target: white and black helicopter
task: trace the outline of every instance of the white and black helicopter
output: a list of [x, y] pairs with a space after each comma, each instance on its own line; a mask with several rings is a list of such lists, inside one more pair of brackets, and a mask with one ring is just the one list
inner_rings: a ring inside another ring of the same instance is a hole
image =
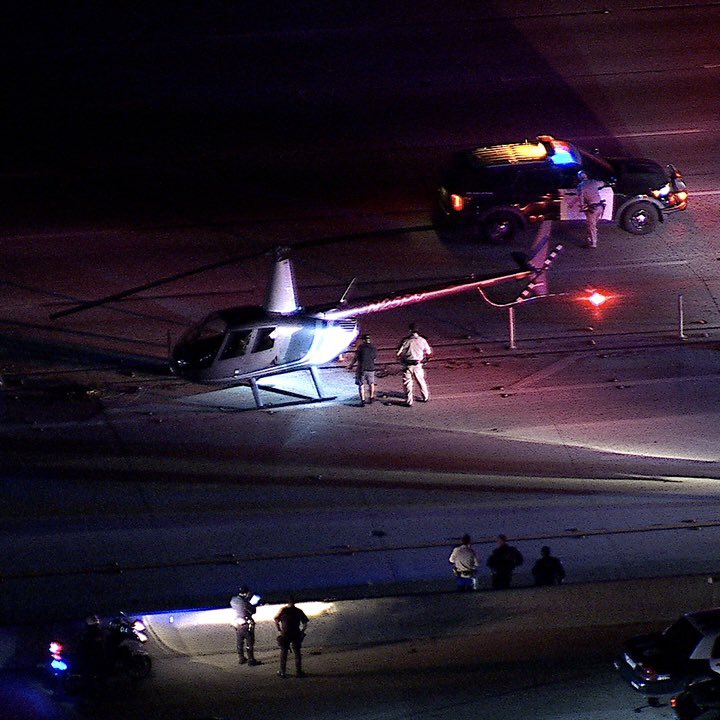
[[[347, 299], [353, 280], [338, 303], [305, 308], [298, 304], [296, 284], [291, 262], [284, 251], [277, 251], [264, 306], [239, 306], [215, 311], [185, 333], [171, 351], [170, 366], [175, 375], [196, 383], [224, 385], [250, 385], [256, 405], [262, 407], [258, 383], [259, 379], [300, 371], [310, 372], [318, 400], [329, 399], [323, 396], [317, 368], [333, 361], [353, 344], [359, 333], [357, 318], [368, 314], [377, 313], [473, 290], [483, 292], [488, 288], [511, 282], [524, 283], [515, 303], [547, 295], [546, 272], [562, 246], [548, 253], [549, 234], [539, 232], [530, 259], [518, 253], [513, 254], [519, 269], [483, 276], [471, 276], [388, 295], [361, 298], [351, 301]], [[55, 313], [53, 319], [124, 298], [141, 290], [163, 284], [169, 280], [160, 280], [143, 286]], [[176, 276], [182, 277], [236, 261], [232, 259]]]
[[473, 290], [482, 290], [508, 282], [527, 281], [523, 288], [524, 297], [529, 299], [536, 283], [545, 287], [544, 274], [558, 251], [559, 246], [538, 266], [533, 266], [533, 260], [523, 262], [524, 267], [518, 270], [481, 277], [472, 276], [380, 297], [371, 297], [348, 301], [346, 292], [337, 304], [303, 308], [298, 304], [295, 280], [291, 260], [282, 254], [276, 259], [264, 306], [241, 306], [213, 312], [181, 338], [172, 352], [171, 367], [176, 374], [194, 382], [227, 384], [250, 383], [256, 403], [260, 407], [257, 380], [265, 377], [304, 370], [310, 371], [318, 398], [323, 399], [316, 368], [334, 360], [351, 346], [359, 334], [357, 318], [368, 314], [381, 312]]

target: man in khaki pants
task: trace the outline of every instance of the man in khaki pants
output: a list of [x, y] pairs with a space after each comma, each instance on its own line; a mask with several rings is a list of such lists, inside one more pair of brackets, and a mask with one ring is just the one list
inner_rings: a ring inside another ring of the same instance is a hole
[[432, 356], [432, 349], [426, 339], [418, 333], [415, 324], [410, 324], [410, 334], [404, 338], [396, 354], [403, 366], [403, 383], [406, 399], [405, 405], [409, 407], [413, 405], [414, 399], [414, 383], [417, 383], [421, 393], [421, 401], [426, 403], [429, 399], [429, 392], [425, 378], [423, 363]]
[[598, 180], [590, 179], [585, 171], [582, 170], [578, 172], [578, 177], [580, 181], [577, 188], [577, 195], [581, 210], [585, 214], [586, 218], [587, 236], [586, 247], [593, 248], [597, 248], [597, 225], [604, 212], [605, 204], [600, 195], [600, 191], [604, 186], [602, 182]]

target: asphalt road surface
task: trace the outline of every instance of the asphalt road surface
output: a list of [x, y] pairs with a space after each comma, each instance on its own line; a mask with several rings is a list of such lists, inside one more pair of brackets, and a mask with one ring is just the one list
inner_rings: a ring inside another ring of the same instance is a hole
[[[81, 616], [89, 607], [141, 611], [224, 604], [238, 582], [252, 582], [279, 601], [291, 589], [313, 597], [438, 591], [448, 582], [446, 552], [460, 534], [472, 531], [484, 556], [497, 532], [506, 532], [530, 559], [546, 541], [565, 559], [573, 582], [717, 571], [719, 278], [717, 124], [720, 7], [713, 3], [674, 5], [617, 1], [568, 10], [566, 3], [487, 3], [477, 8], [336, 3], [301, 12], [266, 3], [257, 11], [214, 2], [200, 16], [159, 3], [136, 14], [128, 10], [33, 17], [20, 6], [6, 25], [4, 46], [16, 58], [3, 120], [7, 148], [0, 169], [3, 196], [0, 334], [2, 500], [1, 623]], [[262, 302], [272, 249], [291, 245], [303, 304], [337, 300], [354, 276], [363, 295], [510, 267], [509, 251], [527, 248], [528, 237], [507, 248], [448, 242], [429, 229], [382, 236], [381, 231], [428, 226], [440, 168], [455, 148], [550, 133], [608, 153], [625, 152], [676, 164], [689, 180], [691, 207], [642, 239], [604, 226], [596, 254], [581, 249], [582, 227], [556, 227], [552, 236], [566, 247], [549, 280], [556, 297], [517, 309], [517, 348], [508, 349], [508, 315], [467, 296], [367, 318], [363, 325], [380, 349], [382, 402], [360, 409], [342, 360], [322, 372], [331, 401], [254, 410], [248, 388], [217, 390], [184, 384], [167, 374], [167, 350], [186, 327], [216, 307]], [[534, 640], [512, 658], [477, 667], [472, 636], [464, 649], [408, 648], [428, 664], [403, 664], [405, 647], [387, 646], [370, 659], [353, 650], [333, 656], [338, 672], [280, 692], [268, 666], [239, 694], [232, 656], [159, 658], [156, 678], [137, 695], [159, 718], [195, 711], [289, 718], [289, 701], [298, 716], [431, 717], [627, 717], [639, 702], [608, 670], [616, 636], [592, 646], [572, 634], [563, 640], [569, 655], [542, 667]], [[437, 351], [429, 372], [432, 403], [403, 409], [394, 349], [410, 321], [418, 321]], [[77, 712], [6, 678], [7, 717], [63, 717]], [[165, 278], [166, 282], [128, 298], [54, 321], [52, 312]], [[120, 685], [111, 708], [89, 709], [102, 718], [138, 712]], [[613, 296], [598, 312], [576, 298], [592, 286]], [[184, 701], [196, 695], [225, 698], [216, 705]], [[679, 339], [679, 297], [683, 302], [685, 340]], [[641, 712], [670, 718], [668, 707]], [[458, 653], [458, 663], [445, 667], [446, 653]]]
[[623, 718], [636, 711], [657, 719], [672, 717], [666, 697], [658, 707], [648, 707], [647, 700], [623, 684], [612, 669], [612, 658], [624, 636], [667, 624], [686, 602], [707, 603], [715, 591], [703, 578], [679, 578], [460, 594], [452, 591], [373, 600], [301, 604], [311, 618], [303, 652], [306, 677], [298, 680], [292, 671], [287, 679], [277, 678], [278, 652], [270, 621], [278, 608], [259, 606], [255, 656], [262, 662], [259, 667], [238, 666], [229, 609], [145, 617], [154, 661], [152, 677], [135, 685], [119, 675], [111, 678], [100, 696], [61, 696], [27, 673], [7, 677], [2, 690], [3, 699], [24, 695], [25, 703], [46, 710], [44, 717], [208, 717], [238, 717], [249, 712], [271, 718], [287, 717], [289, 702], [296, 717], [331, 717], [340, 712], [365, 717], [474, 717], [480, 712], [491, 718], [526, 717]]

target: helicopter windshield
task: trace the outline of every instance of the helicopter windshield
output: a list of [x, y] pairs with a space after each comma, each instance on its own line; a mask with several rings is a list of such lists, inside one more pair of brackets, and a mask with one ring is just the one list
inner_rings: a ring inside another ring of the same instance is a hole
[[223, 338], [227, 330], [227, 323], [217, 314], [212, 314], [205, 319], [202, 323], [191, 330], [187, 335], [185, 339], [186, 342], [193, 342], [206, 340], [218, 337]]
[[199, 325], [193, 328], [183, 337], [175, 351], [175, 359], [183, 365], [199, 369], [211, 366], [222, 344], [227, 328], [227, 323], [217, 314], [212, 314]]

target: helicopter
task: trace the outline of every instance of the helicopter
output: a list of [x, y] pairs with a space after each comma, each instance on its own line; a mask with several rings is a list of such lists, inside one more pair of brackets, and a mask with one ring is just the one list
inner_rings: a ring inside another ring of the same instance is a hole
[[[389, 295], [361, 298], [351, 302], [346, 299], [354, 280], [337, 303], [304, 308], [298, 304], [295, 277], [291, 261], [282, 250], [276, 257], [263, 306], [240, 306], [212, 312], [183, 335], [171, 353], [171, 369], [177, 375], [193, 382], [215, 384], [250, 384], [256, 405], [262, 407], [257, 382], [261, 378], [305, 370], [309, 371], [319, 400], [324, 399], [320, 383], [317, 368], [336, 359], [352, 345], [359, 333], [357, 317], [385, 311], [473, 290], [481, 291], [504, 283], [527, 281], [516, 302], [526, 301], [533, 295], [547, 294], [546, 271], [562, 246], [557, 246], [549, 256], [545, 244], [529, 259], [518, 253], [512, 254], [520, 269], [481, 277], [471, 276]], [[539, 263], [540, 256], [547, 258]]]
[[[355, 279], [349, 285], [338, 302], [306, 308], [299, 305], [293, 267], [286, 250], [276, 250], [273, 267], [263, 306], [240, 306], [217, 310], [186, 331], [170, 351], [169, 368], [178, 377], [196, 383], [229, 386], [250, 385], [256, 406], [262, 407], [258, 383], [259, 379], [302, 371], [309, 371], [319, 400], [332, 399], [323, 396], [317, 368], [336, 359], [352, 345], [359, 333], [357, 318], [372, 313], [381, 312], [477, 289], [484, 301], [497, 307], [506, 307], [549, 295], [546, 272], [563, 246], [558, 244], [549, 254], [551, 223], [541, 222], [530, 249], [531, 257], [519, 252], [511, 253], [519, 269], [480, 277], [474, 275], [389, 295], [357, 299], [351, 302], [347, 299]], [[146, 290], [266, 254], [265, 249], [252, 255], [234, 256], [121, 291], [102, 298], [82, 302], [50, 314], [52, 320], [120, 301]], [[374, 236], [392, 236], [431, 229], [433, 226], [412, 226], [305, 241], [301, 247], [325, 245]], [[484, 291], [488, 288], [507, 283], [524, 281], [524, 288], [511, 303], [500, 305], [491, 302]], [[299, 396], [310, 402], [312, 397]]]

